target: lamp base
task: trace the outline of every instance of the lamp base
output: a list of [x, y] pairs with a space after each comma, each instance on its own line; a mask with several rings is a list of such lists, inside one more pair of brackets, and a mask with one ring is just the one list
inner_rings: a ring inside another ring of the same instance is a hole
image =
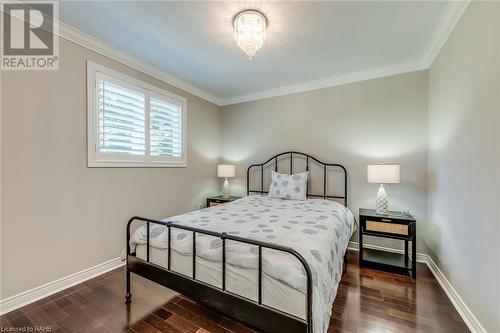
[[381, 184], [377, 194], [376, 205], [376, 213], [380, 215], [388, 215], [389, 212], [388, 207], [388, 196], [383, 186], [383, 184]]
[[230, 190], [229, 183], [226, 177], [224, 182], [223, 189], [223, 195], [222, 193], [223, 198], [228, 199], [230, 198]]

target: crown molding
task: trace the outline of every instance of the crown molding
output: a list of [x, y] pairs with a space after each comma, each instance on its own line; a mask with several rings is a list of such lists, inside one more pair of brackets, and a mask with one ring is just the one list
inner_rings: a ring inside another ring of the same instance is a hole
[[420, 60], [414, 62], [391, 65], [372, 69], [328, 77], [323, 79], [315, 80], [268, 90], [266, 90], [251, 94], [236, 96], [222, 100], [222, 106], [241, 103], [313, 90], [341, 85], [410, 72], [429, 69], [441, 49], [444, 45], [471, 1], [467, 0], [460, 1], [450, 0], [445, 9]]
[[362, 71], [352, 72], [344, 74], [327, 77], [322, 79], [309, 81], [297, 84], [289, 85], [273, 89], [258, 92], [251, 94], [233, 97], [222, 100], [222, 106], [252, 101], [302, 92], [324, 88], [332, 87], [336, 86], [378, 78], [400, 74], [422, 70], [426, 69], [420, 61], [413, 62], [386, 66], [385, 66]]
[[[172, 75], [130, 54], [76, 28], [60, 20], [53, 18], [58, 27], [57, 32], [58, 36], [72, 42], [112, 59], [130, 67], [140, 71], [148, 75], [185, 91], [191, 94], [206, 100], [220, 106], [222, 99], [204, 90], [175, 77]], [[12, 0], [12, 2], [22, 3], [20, 0]]]
[[437, 25], [422, 57], [422, 62], [426, 69], [430, 67], [446, 42], [471, 1], [469, 0], [465, 0], [463, 1], [449, 1], [444, 12], [441, 17]]
[[416, 71], [428, 69], [431, 65], [453, 30], [469, 4], [471, 0], [458, 1], [450, 0], [447, 5], [441, 17], [421, 58], [412, 62], [396, 64], [360, 71], [352, 72], [280, 87], [253, 93], [226, 98], [221, 98], [171, 75], [144, 61], [106, 43], [59, 20], [59, 36], [110, 58], [194, 95], [220, 106], [235, 104], [286, 95], [358, 82]]
[[59, 36], [65, 39], [117, 61], [157, 79], [183, 90], [189, 93], [213, 103], [219, 106], [222, 104], [222, 99], [212, 94], [175, 77], [140, 59], [110, 45], [103, 41], [81, 31], [59, 20]]

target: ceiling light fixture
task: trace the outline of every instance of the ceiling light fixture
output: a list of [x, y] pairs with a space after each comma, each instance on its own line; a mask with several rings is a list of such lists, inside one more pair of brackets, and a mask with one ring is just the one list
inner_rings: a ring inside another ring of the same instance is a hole
[[256, 10], [244, 10], [236, 15], [233, 22], [235, 36], [235, 40], [237, 44], [249, 58], [251, 60], [259, 49], [263, 46], [266, 37], [267, 19], [264, 14]]

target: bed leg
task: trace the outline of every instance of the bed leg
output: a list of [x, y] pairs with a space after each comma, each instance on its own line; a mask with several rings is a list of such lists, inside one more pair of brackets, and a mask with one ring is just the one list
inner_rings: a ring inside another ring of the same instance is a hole
[[130, 304], [131, 302], [131, 298], [132, 296], [130, 290], [131, 289], [130, 282], [130, 271], [127, 267], [126, 272], [126, 297], [125, 295], [126, 300], [125, 304]]
[[347, 250], [344, 256], [343, 269], [343, 275], [346, 276], [347, 276], [347, 272], [348, 258], [348, 253]]

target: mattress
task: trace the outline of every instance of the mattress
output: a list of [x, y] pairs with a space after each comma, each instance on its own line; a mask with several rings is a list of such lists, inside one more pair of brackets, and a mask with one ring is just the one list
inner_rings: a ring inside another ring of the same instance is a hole
[[[228, 234], [292, 248], [305, 259], [311, 271], [313, 286], [312, 304], [313, 320], [313, 332], [323, 333], [327, 330], [331, 313], [331, 308], [342, 273], [343, 258], [350, 238], [357, 226], [352, 214], [345, 206], [331, 200], [309, 199], [302, 201], [284, 200], [257, 195], [247, 197], [222, 205], [211, 207], [164, 219], [176, 225], [184, 225], [219, 233], [224, 232]], [[307, 280], [304, 268], [298, 259], [288, 253], [262, 248], [263, 303], [300, 318], [306, 318], [306, 294]], [[171, 248], [171, 270], [192, 277], [193, 237], [192, 232], [172, 227], [170, 243], [167, 228], [157, 224], [150, 224], [150, 261], [163, 267], [167, 266], [169, 244]], [[258, 247], [227, 239], [226, 244], [226, 287], [229, 291], [252, 300], [257, 300]], [[222, 277], [222, 243], [220, 238], [196, 233], [196, 279], [220, 288]], [[130, 240], [130, 248], [140, 259], [145, 259], [147, 234], [146, 226], [142, 226], [135, 231]]]
[[[299, 291], [272, 277], [264, 272], [262, 280], [262, 303], [266, 305], [304, 319], [306, 318], [306, 296], [303, 291]], [[258, 270], [249, 268], [244, 268], [228, 264], [226, 266], [226, 289], [225, 290], [257, 302], [258, 294]], [[197, 257], [196, 260], [196, 279], [219, 288], [222, 288], [222, 266], [221, 262], [216, 262]], [[190, 278], [192, 277], [192, 255], [183, 255], [173, 250], [172, 252], [171, 270], [184, 275]], [[167, 268], [168, 255], [167, 250], [150, 247], [150, 262], [163, 267]], [[141, 259], [146, 260], [146, 245], [138, 245], [136, 251], [136, 256]]]

